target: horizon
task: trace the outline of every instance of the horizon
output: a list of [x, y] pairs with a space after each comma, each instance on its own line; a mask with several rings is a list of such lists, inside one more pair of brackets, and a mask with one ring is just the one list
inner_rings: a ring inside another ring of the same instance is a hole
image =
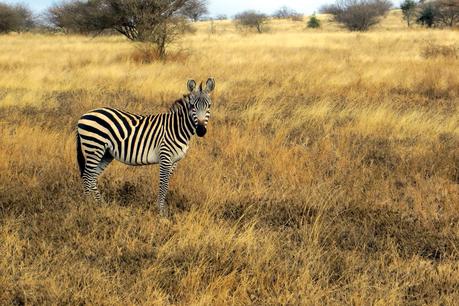
[[[221, 15], [225, 15], [229, 18], [240, 12], [248, 10], [255, 10], [267, 14], [272, 14], [281, 7], [285, 6], [305, 15], [309, 15], [319, 11], [319, 8], [325, 4], [333, 3], [336, 1], [330, 0], [309, 1], [297, 0], [286, 0], [282, 1], [272, 0], [255, 0], [248, 2], [244, 0], [234, 0], [230, 2], [221, 0], [210, 0], [208, 3], [209, 13], [205, 16], [214, 17]], [[33, 1], [13, 0], [8, 1], [0, 1], [1, 2], [12, 3], [17, 4], [21, 3], [26, 5], [36, 13], [41, 13], [54, 4], [62, 1], [50, 0], [37, 0]], [[395, 8], [398, 5], [400, 1], [392, 1]]]

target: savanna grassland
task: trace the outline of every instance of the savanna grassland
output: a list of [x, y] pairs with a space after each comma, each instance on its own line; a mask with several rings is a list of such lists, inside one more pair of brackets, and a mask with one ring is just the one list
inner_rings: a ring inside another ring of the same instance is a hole
[[[238, 33], [230, 22], [198, 23], [196, 33], [186, 35], [172, 50], [168, 62], [144, 62], [142, 52], [121, 37], [93, 37], [29, 34], [0, 36], [0, 304], [90, 304], [113, 305], [139, 304], [216, 305], [339, 304], [368, 305], [431, 304], [454, 305], [459, 300], [459, 31], [448, 30], [407, 29], [395, 12], [378, 27], [365, 34], [349, 33], [327, 22], [319, 31], [305, 29], [305, 22], [273, 21], [267, 34]], [[193, 140], [187, 157], [181, 162], [172, 180], [168, 200], [173, 217], [168, 221], [160, 218], [156, 206], [158, 166], [133, 168], [114, 162], [100, 178], [100, 187], [108, 202], [100, 204], [84, 198], [76, 163], [75, 125], [80, 115], [98, 106], [112, 106], [140, 113], [162, 112], [186, 91], [186, 79], [206, 80], [209, 75], [217, 79], [207, 137]]]

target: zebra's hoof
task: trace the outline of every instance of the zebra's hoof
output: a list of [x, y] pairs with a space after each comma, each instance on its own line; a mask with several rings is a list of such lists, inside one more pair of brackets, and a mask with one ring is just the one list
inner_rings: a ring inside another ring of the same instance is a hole
[[169, 213], [167, 209], [161, 209], [160, 212], [160, 216], [167, 219], [169, 218]]

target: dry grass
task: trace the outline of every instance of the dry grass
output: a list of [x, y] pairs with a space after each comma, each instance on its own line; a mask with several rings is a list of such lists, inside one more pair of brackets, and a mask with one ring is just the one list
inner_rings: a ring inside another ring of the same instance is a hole
[[438, 45], [430, 41], [427, 41], [422, 53], [425, 58], [446, 57], [456, 58], [456, 60], [459, 56], [459, 48], [454, 45]]
[[[425, 57], [422, 52], [427, 40], [439, 45], [458, 45], [459, 32], [400, 28], [398, 24], [388, 23], [367, 34], [346, 33], [328, 27], [318, 31], [306, 30], [303, 23], [271, 25], [272, 32], [263, 35], [239, 34], [223, 22], [217, 24], [217, 35], [209, 35], [208, 24], [198, 24], [198, 32], [185, 38], [180, 47], [190, 51], [189, 57], [176, 62], [142, 64], [130, 57], [136, 48], [120, 38], [94, 38], [32, 35], [0, 36], [0, 301], [5, 304], [199, 304], [203, 305], [240, 304], [432, 304], [455, 305], [459, 297], [459, 60], [449, 56]], [[79, 115], [94, 107], [108, 105], [144, 113], [160, 112], [185, 91], [187, 78], [204, 79], [211, 75], [217, 80], [212, 119], [205, 139], [195, 139], [187, 157], [181, 162], [174, 177], [168, 199], [174, 218], [169, 222], [159, 219], [155, 204], [158, 168], [135, 168], [113, 163], [101, 179], [101, 188], [110, 202], [99, 205], [83, 198], [75, 158], [74, 127]]]

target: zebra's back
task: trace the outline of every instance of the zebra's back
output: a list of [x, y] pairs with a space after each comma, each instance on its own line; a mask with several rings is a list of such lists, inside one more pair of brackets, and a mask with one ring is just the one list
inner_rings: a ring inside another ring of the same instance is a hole
[[164, 130], [162, 127], [163, 115], [142, 116], [130, 113], [113, 108], [100, 108], [91, 111], [83, 115], [78, 122], [77, 128], [83, 147], [83, 151], [85, 156], [105, 154], [107, 151], [116, 159], [124, 163], [131, 165], [142, 165], [159, 163], [158, 154], [160, 145], [164, 135]]

